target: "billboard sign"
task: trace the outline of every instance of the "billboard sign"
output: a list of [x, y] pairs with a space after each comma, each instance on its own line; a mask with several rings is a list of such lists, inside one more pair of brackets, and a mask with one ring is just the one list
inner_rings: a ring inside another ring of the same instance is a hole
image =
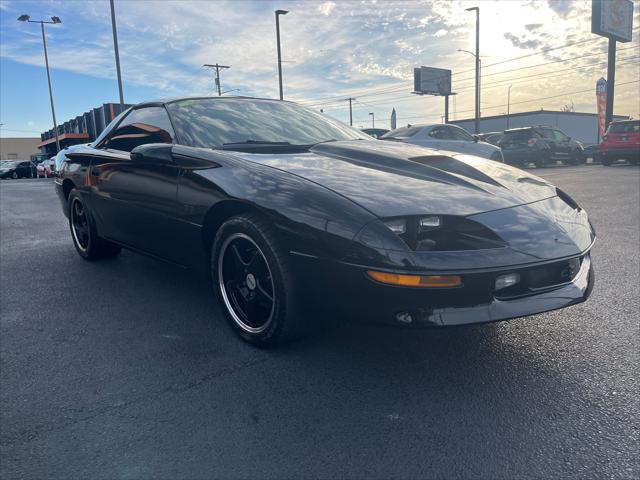
[[601, 139], [605, 132], [606, 122], [605, 113], [606, 115], [607, 92], [607, 81], [603, 78], [601, 78], [597, 81], [596, 86], [597, 114], [598, 118], [598, 130], [599, 138]]
[[416, 93], [434, 95], [451, 95], [451, 70], [423, 66], [419, 68], [414, 68], [414, 92]]
[[607, 37], [622, 42], [630, 42], [632, 38], [633, 14], [634, 5], [632, 0], [592, 0], [592, 33]]

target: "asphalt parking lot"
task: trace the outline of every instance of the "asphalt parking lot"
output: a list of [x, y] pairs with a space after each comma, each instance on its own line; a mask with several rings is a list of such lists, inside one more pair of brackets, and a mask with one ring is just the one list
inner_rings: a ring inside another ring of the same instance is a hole
[[560, 186], [588, 210], [599, 237], [592, 253], [598, 279], [590, 301], [565, 310], [497, 324], [456, 329], [416, 331], [357, 325], [338, 326], [277, 351], [260, 351], [239, 342], [225, 324], [205, 277], [127, 252], [110, 261], [87, 263], [76, 254], [50, 180], [0, 181], [0, 340], [1, 478], [338, 478], [640, 478], [640, 371], [640, 259], [640, 168], [586, 166], [539, 169], [536, 173]]

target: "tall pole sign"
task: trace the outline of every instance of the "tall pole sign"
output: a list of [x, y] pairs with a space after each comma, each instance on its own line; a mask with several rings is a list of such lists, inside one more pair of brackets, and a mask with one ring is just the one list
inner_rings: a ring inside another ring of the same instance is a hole
[[608, 61], [606, 85], [606, 99], [605, 128], [611, 122], [613, 115], [614, 92], [615, 82], [615, 70], [616, 42], [630, 42], [632, 38], [633, 16], [634, 4], [632, 0], [592, 0], [592, 21], [591, 32], [609, 38], [608, 52]]
[[607, 94], [607, 81], [603, 78], [601, 78], [597, 81], [596, 86], [597, 114], [598, 118], [598, 136], [599, 142], [603, 136], [606, 129], [606, 116]]

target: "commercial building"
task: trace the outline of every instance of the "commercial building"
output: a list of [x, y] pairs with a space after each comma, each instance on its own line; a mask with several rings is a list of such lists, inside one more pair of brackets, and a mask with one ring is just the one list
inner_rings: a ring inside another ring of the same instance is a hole
[[29, 160], [31, 156], [38, 153], [38, 146], [40, 142], [40, 138], [34, 137], [24, 138], [12, 137], [0, 138], [0, 160], [5, 160], [22, 159]]
[[[132, 105], [125, 105], [123, 107], [118, 103], [106, 103], [101, 106], [93, 109], [83, 114], [65, 122], [57, 126], [58, 138], [61, 148], [76, 144], [92, 142], [116, 116]], [[43, 152], [50, 156], [57, 154], [55, 132], [53, 128], [41, 134], [40, 142], [36, 146]]]
[[[536, 125], [542, 125], [556, 127], [572, 138], [581, 142], [586, 145], [599, 143], [598, 130], [598, 118], [597, 114], [590, 113], [539, 110], [534, 111], [486, 117], [480, 118], [480, 132], [500, 132], [509, 128], [526, 127]], [[449, 122], [461, 126], [473, 134], [475, 126], [473, 117], [472, 119], [455, 120]], [[629, 117], [616, 115], [613, 120], [625, 120]]]

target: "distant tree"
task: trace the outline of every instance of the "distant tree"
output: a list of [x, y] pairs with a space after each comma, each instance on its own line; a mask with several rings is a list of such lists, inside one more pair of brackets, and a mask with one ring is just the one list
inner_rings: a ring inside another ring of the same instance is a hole
[[560, 110], [563, 112], [573, 112], [575, 111], [573, 102], [572, 100], [570, 104], [566, 104], [563, 106], [562, 106]]

